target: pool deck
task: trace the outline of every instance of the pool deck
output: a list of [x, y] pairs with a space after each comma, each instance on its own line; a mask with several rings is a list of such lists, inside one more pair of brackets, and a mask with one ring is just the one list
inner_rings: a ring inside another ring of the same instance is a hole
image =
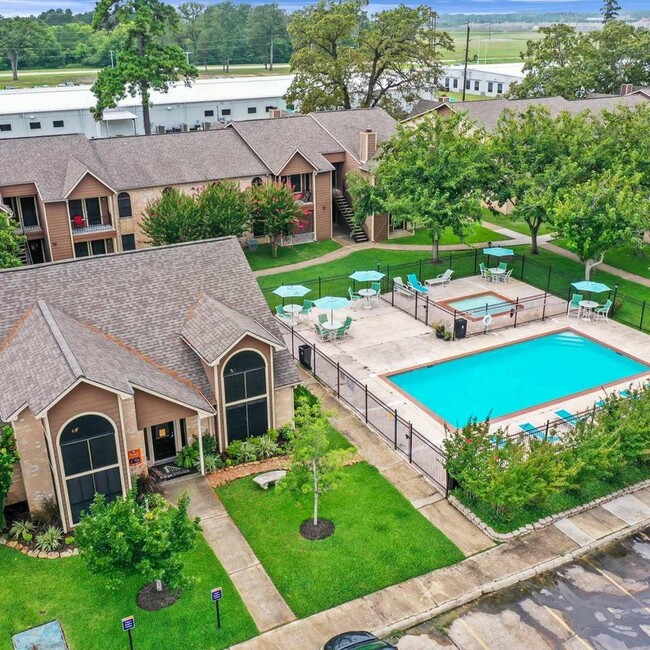
[[[432, 328], [381, 300], [371, 309], [364, 309], [358, 303], [352, 308], [336, 312], [335, 319], [342, 321], [349, 314], [354, 320], [348, 336], [338, 341], [320, 341], [315, 332], [313, 324], [319, 311], [315, 310], [310, 321], [302, 321], [296, 325], [296, 331], [363, 383], [376, 395], [412, 424], [424, 436], [437, 443], [444, 439], [444, 425], [388, 382], [383, 375], [418, 366], [443, 361], [461, 355], [469, 354], [570, 328], [603, 344], [650, 364], [650, 336], [614, 321], [584, 321], [563, 315], [473, 336], [449, 342], [437, 339]], [[600, 388], [510, 417], [501, 418], [492, 427], [509, 427], [511, 432], [519, 432], [518, 423], [528, 422], [535, 426], [542, 426], [548, 420], [557, 418], [554, 412], [562, 408], [574, 413], [588, 409], [608, 391], [630, 387], [629, 379], [605, 390]], [[494, 290], [512, 300], [539, 294], [538, 289], [517, 281], [502, 285], [486, 284], [478, 276], [455, 281], [444, 287], [437, 287], [429, 292], [431, 299], [451, 300], [482, 291]], [[505, 390], [516, 390], [519, 382], [525, 381], [526, 377], [514, 377]], [[650, 369], [645, 377], [650, 378]]]

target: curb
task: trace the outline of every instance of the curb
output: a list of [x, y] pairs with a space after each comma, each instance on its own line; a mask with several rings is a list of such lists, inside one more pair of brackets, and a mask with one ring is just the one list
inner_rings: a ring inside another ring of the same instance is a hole
[[588, 544], [529, 568], [483, 585], [458, 598], [448, 601], [428, 610], [373, 631], [376, 636], [382, 638], [396, 632], [418, 625], [447, 612], [467, 604], [482, 596], [504, 589], [573, 561], [597, 549], [634, 534], [650, 525], [650, 517], [640, 522], [622, 529]]

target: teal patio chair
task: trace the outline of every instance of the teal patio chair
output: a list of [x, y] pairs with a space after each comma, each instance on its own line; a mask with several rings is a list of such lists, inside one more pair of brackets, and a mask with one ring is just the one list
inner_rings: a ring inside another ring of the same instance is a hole
[[379, 282], [372, 282], [370, 288], [374, 290], [376, 292], [374, 296], [372, 296], [372, 300], [379, 301], [381, 292], [381, 283]]
[[329, 320], [327, 315], [322, 313], [318, 315], [318, 320], [319, 324], [322, 324], [328, 322], [328, 320]]
[[354, 306], [354, 303], [358, 301], [363, 300], [363, 297], [356, 293], [355, 293], [351, 287], [349, 287], [348, 290], [349, 298], [352, 302], [352, 306]]
[[482, 279], [487, 279], [487, 268], [485, 264], [486, 263], [481, 262], [479, 265], [480, 274]]
[[569, 302], [567, 308], [567, 312], [566, 314], [569, 318], [571, 315], [571, 313], [575, 313], [578, 318], [580, 317], [581, 308], [579, 303], [583, 300], [583, 296], [580, 294], [573, 294]]
[[282, 305], [278, 305], [277, 307], [276, 305], [276, 316], [281, 320], [289, 322], [292, 320], [290, 315], [288, 314], [284, 311], [284, 307]]
[[348, 316], [345, 321], [344, 323], [344, 327], [346, 331], [347, 332], [350, 328], [353, 321], [352, 317]]
[[408, 274], [407, 277], [408, 283], [408, 287], [412, 290], [417, 293], [424, 294], [428, 294], [428, 289], [423, 285], [420, 282], [415, 274]]
[[336, 340], [343, 339], [347, 331], [345, 325], [344, 325], [340, 327], [332, 334], [334, 334], [333, 338]]
[[309, 300], [304, 300], [302, 308], [300, 312], [299, 311], [299, 316], [304, 316], [308, 317], [310, 313], [313, 306], [313, 301]]
[[502, 271], [506, 271], [508, 267], [507, 268], [507, 263], [503, 262], [500, 262], [498, 266], [498, 268], [504, 270]]
[[314, 326], [316, 333], [319, 337], [321, 341], [324, 341], [329, 339], [329, 331], [322, 328], [320, 324], [318, 323], [314, 323]]
[[601, 320], [608, 320], [608, 315], [613, 303], [611, 299], [608, 299], [604, 304], [599, 306], [595, 308], [594, 312], [596, 321]]

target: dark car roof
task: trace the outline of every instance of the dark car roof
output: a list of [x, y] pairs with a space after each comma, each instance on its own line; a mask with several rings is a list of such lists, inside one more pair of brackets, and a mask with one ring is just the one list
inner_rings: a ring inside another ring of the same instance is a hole
[[368, 632], [360, 631], [351, 631], [336, 636], [329, 640], [324, 646], [324, 650], [381, 650], [394, 648], [395, 647], [379, 639], [374, 635]]

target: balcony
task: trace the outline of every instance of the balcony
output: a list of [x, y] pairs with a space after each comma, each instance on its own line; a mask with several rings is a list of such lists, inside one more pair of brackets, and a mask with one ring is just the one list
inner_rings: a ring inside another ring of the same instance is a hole
[[87, 218], [81, 215], [75, 215], [71, 217], [70, 221], [73, 236], [77, 236], [109, 232], [114, 230], [111, 214]]
[[42, 228], [38, 220], [34, 221], [20, 223], [19, 221], [14, 218], [15, 224], [14, 232], [21, 235], [42, 234]]

